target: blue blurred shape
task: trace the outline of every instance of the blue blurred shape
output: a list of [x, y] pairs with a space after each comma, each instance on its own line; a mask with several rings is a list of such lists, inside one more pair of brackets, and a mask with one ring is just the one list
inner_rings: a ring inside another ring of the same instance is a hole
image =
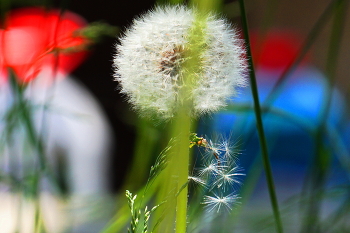
[[[321, 124], [326, 124], [327, 134], [324, 139], [326, 144], [331, 141], [329, 131], [340, 136], [340, 130], [344, 128], [344, 122], [346, 122], [345, 105], [344, 100], [340, 92], [335, 88], [331, 88], [325, 76], [317, 69], [313, 67], [305, 66], [294, 71], [287, 79], [283, 86], [278, 87], [276, 97], [273, 101], [265, 102], [277, 82], [280, 71], [265, 70], [261, 69], [257, 71], [257, 82], [261, 107], [263, 110], [263, 122], [271, 159], [273, 165], [292, 167], [303, 172], [312, 161], [315, 154], [315, 145], [314, 134]], [[249, 168], [252, 164], [254, 159], [260, 152], [255, 119], [253, 100], [251, 91], [249, 87], [240, 90], [240, 94], [236, 97], [232, 98], [227, 109], [220, 112], [201, 121], [201, 134], [211, 135], [214, 132], [239, 141], [240, 149], [243, 155], [239, 157], [242, 167]], [[349, 144], [349, 137], [342, 138], [343, 142]], [[329, 108], [326, 107], [327, 99], [331, 97]], [[323, 116], [327, 117], [325, 121], [322, 120]], [[326, 115], [322, 112], [327, 112]]]

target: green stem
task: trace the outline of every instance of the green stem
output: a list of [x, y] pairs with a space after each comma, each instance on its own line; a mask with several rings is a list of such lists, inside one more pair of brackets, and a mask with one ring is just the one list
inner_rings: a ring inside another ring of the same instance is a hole
[[191, 120], [188, 115], [188, 111], [181, 111], [178, 116], [173, 125], [172, 135], [178, 135], [178, 141], [174, 149], [175, 151], [174, 157], [172, 158], [174, 169], [174, 175], [178, 177], [177, 185], [177, 189], [176, 208], [176, 233], [182, 233], [186, 232], [187, 222], [187, 209], [188, 193], [188, 189], [187, 185], [184, 187], [182, 186], [188, 182], [190, 157], [189, 154], [189, 133], [191, 129]]
[[247, 19], [245, 9], [244, 0], [239, 0], [242, 20], [243, 31], [247, 44], [247, 54], [250, 71], [250, 78], [251, 88], [253, 96], [254, 102], [254, 107], [256, 119], [259, 138], [266, 177], [271, 202], [275, 220], [277, 232], [282, 233], [283, 231], [282, 223], [279, 211], [278, 204], [274, 183], [272, 171], [269, 159], [268, 152], [267, 144], [263, 126], [259, 100], [257, 84], [254, 69], [250, 47]]
[[162, 215], [158, 219], [162, 218], [161, 222], [157, 228], [157, 232], [165, 233], [173, 231], [175, 225], [175, 233], [182, 233], [186, 232], [187, 224], [187, 212], [188, 190], [186, 183], [188, 182], [190, 157], [189, 146], [189, 135], [191, 128], [191, 119], [189, 115], [187, 104], [180, 106], [179, 105], [177, 114], [173, 118], [169, 130], [169, 138], [174, 139], [174, 143], [169, 154], [168, 160], [168, 164], [161, 176], [161, 180], [160, 189], [157, 201], [160, 203], [166, 201], [165, 205], [159, 208], [156, 212], [160, 210]]
[[33, 124], [32, 116], [30, 107], [28, 101], [25, 99], [24, 94], [25, 87], [21, 85], [17, 82], [16, 78], [12, 71], [10, 71], [11, 75], [11, 79], [10, 80], [15, 99], [15, 104], [17, 104], [20, 110], [20, 115], [21, 119], [25, 125], [26, 131], [29, 141], [37, 151], [39, 160], [39, 166], [42, 171], [45, 169], [46, 161], [43, 143], [37, 135]]
[[215, 12], [219, 12], [222, 11], [223, 7], [223, 0], [191, 0], [190, 3], [191, 4], [197, 8], [201, 13]]
[[34, 202], [35, 208], [35, 214], [34, 229], [34, 233], [41, 233], [41, 218], [40, 207], [39, 198], [35, 198], [34, 200], [35, 204]]
[[11, 85], [14, 95], [14, 104], [18, 106], [20, 120], [23, 121], [24, 125], [26, 129], [27, 136], [29, 141], [36, 150], [38, 156], [39, 164], [39, 168], [35, 167], [34, 169], [35, 173], [35, 176], [33, 184], [34, 189], [33, 190], [35, 206], [34, 229], [34, 233], [41, 233], [42, 224], [40, 214], [40, 207], [39, 203], [40, 197], [40, 181], [43, 171], [45, 170], [46, 160], [44, 152], [44, 147], [42, 141], [37, 135], [33, 124], [32, 117], [32, 113], [29, 104], [24, 95], [25, 86], [20, 85], [17, 81], [15, 76], [11, 70], [10, 72], [10, 79]]
[[47, 231], [43, 217], [43, 214], [41, 210], [40, 203], [40, 199], [39, 197], [34, 199], [35, 211], [35, 216], [34, 229], [34, 233], [46, 233]]

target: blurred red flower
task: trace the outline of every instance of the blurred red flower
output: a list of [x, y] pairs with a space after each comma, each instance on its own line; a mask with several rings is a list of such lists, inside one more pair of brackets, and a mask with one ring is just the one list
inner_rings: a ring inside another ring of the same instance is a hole
[[[290, 30], [279, 30], [276, 29], [268, 31], [265, 35], [259, 34], [254, 30], [251, 34], [251, 39], [252, 53], [254, 61], [257, 67], [271, 70], [283, 70], [289, 67], [294, 61], [297, 57], [300, 52], [300, 49], [302, 45], [302, 36], [298, 33], [294, 31]], [[303, 61], [303, 63], [307, 63], [311, 54], [308, 54]]]
[[84, 48], [88, 44], [88, 40], [77, 34], [76, 30], [83, 28], [87, 23], [83, 18], [71, 12], [66, 11], [62, 13], [57, 10], [47, 11], [41, 8], [25, 8], [12, 11], [7, 16], [0, 32], [0, 76], [6, 77], [6, 68], [11, 68], [15, 73], [19, 81], [23, 83], [29, 82], [40, 75], [46, 78], [60, 77], [64, 76], [73, 70], [83, 61], [87, 54]]

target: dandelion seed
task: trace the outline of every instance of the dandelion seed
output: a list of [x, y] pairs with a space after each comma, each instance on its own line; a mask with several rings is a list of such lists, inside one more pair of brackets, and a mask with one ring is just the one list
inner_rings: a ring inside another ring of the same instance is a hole
[[224, 192], [225, 191], [227, 187], [231, 187], [235, 185], [235, 184], [240, 186], [241, 182], [239, 179], [239, 177], [244, 176], [246, 175], [244, 173], [240, 173], [238, 172], [242, 170], [237, 166], [234, 166], [234, 167], [227, 171], [222, 169], [220, 170], [216, 177], [216, 179], [212, 186], [211, 190], [213, 190], [215, 187], [220, 188], [222, 188]]
[[204, 159], [210, 159], [214, 156], [217, 161], [219, 166], [220, 166], [220, 157], [221, 151], [218, 145], [211, 140], [207, 140], [207, 145], [205, 147]]
[[193, 176], [189, 176], [188, 179], [190, 181], [192, 181], [204, 187], [208, 186], [207, 185], [206, 182], [202, 179], [198, 177]]
[[202, 168], [198, 169], [198, 176], [203, 179], [207, 179], [212, 176], [215, 176], [219, 174], [219, 168], [216, 161], [214, 160], [213, 160], [209, 162], [206, 162]]
[[221, 196], [217, 194], [214, 193], [214, 196], [205, 196], [203, 201], [202, 204], [206, 205], [205, 207], [208, 211], [209, 212], [216, 211], [216, 213], [219, 213], [222, 208], [226, 209], [227, 211], [231, 211], [233, 206], [237, 201], [239, 199], [238, 195], [232, 193], [226, 196]]
[[[186, 72], [182, 67], [191, 57], [190, 49], [191, 32], [196, 22], [197, 11], [181, 6], [173, 7], [159, 7], [134, 20], [133, 25], [127, 30], [117, 46], [117, 54], [114, 58], [115, 78], [120, 83], [121, 93], [125, 94], [134, 108], [145, 115], [157, 116], [164, 119], [168, 119], [176, 113], [178, 107], [184, 100], [179, 93], [185, 85], [183, 78]], [[193, 40], [203, 49], [200, 53], [198, 70], [193, 71], [192, 76], [197, 77], [189, 95], [185, 98], [190, 98], [192, 105], [189, 114], [194, 116], [215, 111], [222, 107], [226, 106], [226, 100], [236, 94], [236, 87], [245, 86], [246, 82], [245, 76], [246, 64], [244, 57], [243, 41], [238, 38], [238, 34], [233, 30], [227, 22], [212, 15], [208, 15], [199, 26], [199, 34], [204, 36], [200, 41]]]
[[234, 164], [236, 161], [236, 156], [238, 153], [239, 152], [235, 151], [236, 147], [236, 144], [234, 143], [232, 144], [231, 140], [225, 139], [223, 136], [220, 140], [218, 147], [218, 148], [221, 152], [222, 157], [224, 158], [227, 163]]

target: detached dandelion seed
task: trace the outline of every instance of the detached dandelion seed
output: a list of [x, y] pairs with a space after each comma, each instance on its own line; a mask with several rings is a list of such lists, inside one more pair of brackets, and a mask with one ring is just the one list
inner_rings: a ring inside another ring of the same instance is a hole
[[[237, 34], [226, 21], [208, 14], [199, 26], [196, 20], [197, 11], [180, 6], [159, 7], [134, 20], [132, 26], [126, 30], [124, 36], [120, 38], [120, 44], [116, 45], [117, 53], [114, 58], [115, 78], [120, 84], [121, 93], [125, 94], [134, 108], [144, 115], [155, 116], [161, 119], [168, 119], [175, 115], [179, 105], [189, 100], [192, 104], [189, 114], [195, 116], [205, 113], [213, 112], [226, 105], [226, 100], [235, 95], [237, 87], [246, 85], [245, 73], [246, 67], [244, 55], [243, 40], [239, 39]], [[186, 61], [190, 60], [192, 55], [191, 50], [193, 46], [202, 48], [199, 55], [199, 67], [189, 74], [196, 78], [185, 96], [179, 94], [182, 88], [186, 85], [183, 78], [187, 70], [183, 68]], [[191, 32], [195, 27], [204, 36], [198, 41], [194, 40], [198, 45], [189, 44]]]
[[207, 186], [206, 182], [202, 179], [198, 177], [193, 176], [189, 176], [188, 179], [190, 181], [196, 182], [195, 183], [200, 185], [201, 186], [205, 187]]
[[217, 176], [217, 178], [213, 185], [212, 189], [215, 187], [221, 188], [221, 186], [224, 191], [226, 190], [226, 187], [231, 187], [235, 185], [235, 184], [240, 186], [241, 182], [239, 179], [240, 176], [245, 176], [245, 174], [239, 172], [241, 169], [237, 166], [236, 166], [231, 169], [227, 171], [225, 170], [220, 170]]
[[234, 204], [238, 202], [236, 201], [239, 199], [238, 195], [232, 193], [226, 196], [221, 196], [217, 194], [214, 193], [214, 196], [205, 196], [203, 201], [202, 204], [206, 205], [205, 207], [208, 211], [209, 212], [216, 211], [216, 213], [219, 213], [222, 208], [226, 209], [227, 211], [231, 211]]
[[215, 176], [219, 174], [219, 169], [220, 169], [217, 164], [217, 161], [213, 160], [209, 162], [206, 162], [202, 168], [198, 169], [198, 175], [200, 178], [207, 179], [211, 176]]
[[218, 145], [219, 150], [223, 152], [223, 156], [227, 162], [234, 163], [236, 158], [237, 152], [235, 151], [234, 150], [236, 146], [236, 144], [231, 144], [231, 141], [224, 138], [223, 137], [220, 141], [219, 146]]

